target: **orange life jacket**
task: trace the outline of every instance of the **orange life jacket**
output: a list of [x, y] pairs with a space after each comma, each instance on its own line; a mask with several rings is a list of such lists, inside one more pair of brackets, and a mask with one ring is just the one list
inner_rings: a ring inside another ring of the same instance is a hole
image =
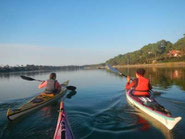
[[150, 96], [149, 91], [149, 79], [145, 78], [141, 76], [138, 78], [137, 79], [137, 83], [133, 93], [133, 95], [138, 96]]

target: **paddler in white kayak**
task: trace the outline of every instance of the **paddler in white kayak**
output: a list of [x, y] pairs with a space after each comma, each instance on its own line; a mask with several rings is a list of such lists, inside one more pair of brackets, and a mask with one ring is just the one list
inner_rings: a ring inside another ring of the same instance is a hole
[[130, 80], [131, 80], [129, 76], [127, 76], [126, 90], [128, 91], [128, 90], [132, 89], [132, 90], [131, 94], [135, 97], [138, 97], [140, 100], [141, 101], [146, 105], [151, 108], [162, 112], [168, 115], [171, 115], [171, 113], [161, 105], [159, 104], [155, 101], [154, 100], [150, 94], [150, 92], [152, 88], [151, 83], [150, 85], [150, 80], [144, 77], [145, 73], [145, 70], [142, 68], [138, 68], [140, 69], [137, 69], [136, 73], [136, 77], [130, 84]]
[[40, 95], [53, 96], [59, 92], [61, 91], [61, 87], [60, 83], [56, 80], [56, 73], [51, 73], [48, 80], [42, 82], [38, 87], [40, 89], [45, 87], [46, 88], [45, 91]]
[[126, 90], [128, 90], [132, 88], [134, 88], [133, 92], [131, 93], [135, 96], [142, 96], [149, 97], [150, 95], [149, 90], [153, 89], [152, 88], [151, 83], [150, 85], [150, 80], [144, 77], [145, 71], [144, 69], [140, 68], [138, 70], [137, 68], [136, 75], [136, 79], [134, 79], [130, 84], [130, 76], [127, 76], [127, 79]]

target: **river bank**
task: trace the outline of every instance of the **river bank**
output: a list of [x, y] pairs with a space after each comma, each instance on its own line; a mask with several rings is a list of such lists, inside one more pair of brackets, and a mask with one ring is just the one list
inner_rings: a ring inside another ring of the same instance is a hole
[[7, 65], [5, 66], [0, 66], [0, 73], [4, 73], [17, 72], [46, 72], [50, 71], [65, 70], [78, 70], [83, 68], [83, 66], [73, 66], [75, 65], [67, 66], [54, 66], [38, 65], [34, 65], [18, 66], [11, 66]]
[[185, 62], [170, 62], [166, 63], [160, 63], [146, 64], [142, 64], [128, 65], [117, 65], [113, 67], [120, 68], [132, 68], [147, 67], [162, 67], [160, 68], [165, 67], [185, 67]]

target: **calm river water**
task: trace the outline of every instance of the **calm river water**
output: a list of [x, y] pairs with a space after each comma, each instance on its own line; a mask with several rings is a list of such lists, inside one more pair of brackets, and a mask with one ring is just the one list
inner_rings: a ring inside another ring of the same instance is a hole
[[[154, 89], [162, 94], [154, 95], [157, 101], [171, 111], [174, 117], [181, 115], [182, 119], [173, 130], [169, 132], [165, 127], [143, 113], [137, 111], [131, 106], [128, 103], [125, 96], [125, 91], [124, 87], [127, 80], [105, 70], [88, 70], [66, 71], [57, 71], [57, 78], [59, 82], [62, 82], [69, 79], [70, 81], [70, 85], [76, 86], [77, 88], [76, 94], [68, 91], [62, 99], [65, 104], [66, 113], [73, 132], [76, 139], [122, 139], [120, 138], [129, 139], [142, 139], [155, 138], [160, 139], [171, 138], [180, 139], [185, 138], [185, 134], [183, 126], [185, 125], [185, 68], [146, 68], [146, 76], [150, 79]], [[8, 121], [6, 117], [6, 112], [9, 107], [16, 108], [41, 92], [37, 87], [39, 83], [34, 81], [26, 81], [21, 79], [19, 75], [26, 75], [37, 79], [44, 80], [48, 78], [49, 73], [18, 73], [14, 74], [0, 74], [0, 138], [7, 139], [13, 138], [22, 139], [36, 138], [37, 139], [50, 139], [53, 137], [56, 125], [60, 100], [50, 105], [44, 107], [12, 122]], [[136, 69], [132, 68], [128, 69], [121, 69], [122, 72], [129, 75], [134, 76]]]

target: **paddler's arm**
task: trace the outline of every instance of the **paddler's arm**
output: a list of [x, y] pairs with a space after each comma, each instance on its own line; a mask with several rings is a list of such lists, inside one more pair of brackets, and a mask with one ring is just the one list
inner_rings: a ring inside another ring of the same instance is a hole
[[127, 91], [128, 90], [135, 86], [136, 82], [136, 80], [133, 80], [130, 84], [130, 76], [127, 76], [127, 82], [125, 87]]
[[55, 85], [58, 91], [62, 90], [61, 89], [61, 86], [57, 80], [55, 84]]
[[44, 87], [46, 87], [47, 83], [47, 81], [43, 81], [38, 87], [40, 89]]

